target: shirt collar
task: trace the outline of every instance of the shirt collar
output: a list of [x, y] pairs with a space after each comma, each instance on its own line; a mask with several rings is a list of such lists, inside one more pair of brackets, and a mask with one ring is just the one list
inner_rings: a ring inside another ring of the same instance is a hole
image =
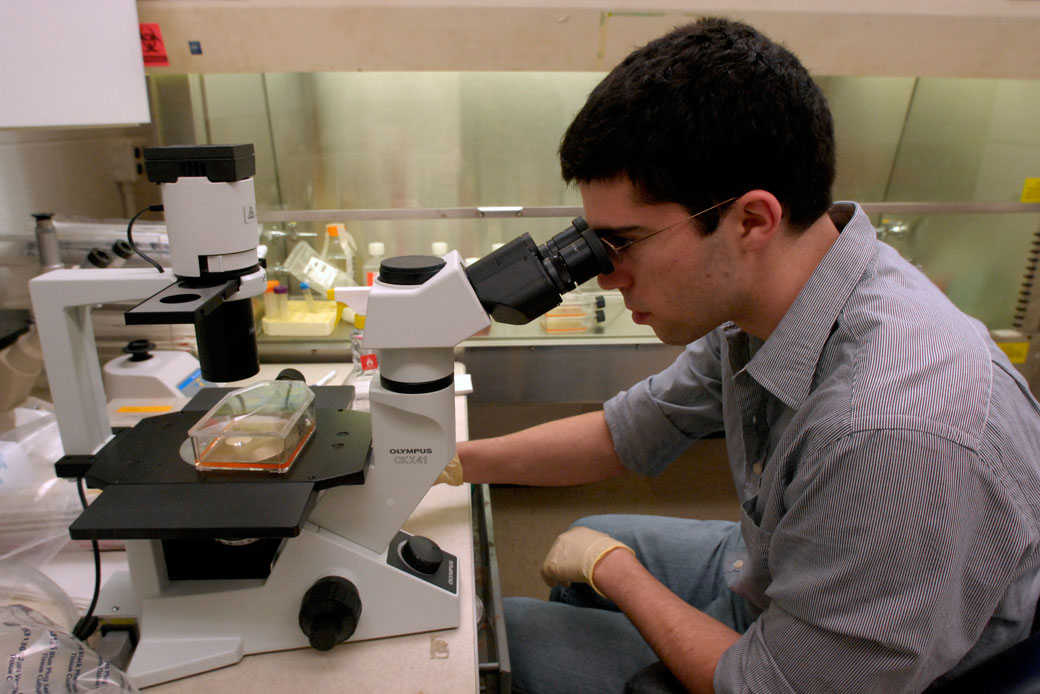
[[798, 408], [809, 393], [822, 350], [842, 309], [876, 254], [876, 232], [862, 208], [857, 203], [839, 202], [832, 206], [828, 213], [841, 234], [827, 252], [773, 332], [755, 353], [746, 368], [750, 376], [791, 408]]

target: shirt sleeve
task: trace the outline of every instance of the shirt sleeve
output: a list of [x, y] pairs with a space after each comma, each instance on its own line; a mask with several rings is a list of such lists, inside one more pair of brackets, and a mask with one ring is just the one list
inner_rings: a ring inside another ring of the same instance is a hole
[[[1031, 548], [1033, 530], [1008, 495], [1003, 481], [972, 450], [940, 436], [896, 429], [849, 433], [819, 455], [809, 455], [779, 501], [784, 510], [756, 508], [756, 498], [743, 503], [744, 538], [766, 548], [763, 570], [771, 576], [768, 607], [736, 644], [725, 652], [715, 672], [716, 693], [853, 692], [857, 694], [919, 692], [964, 660], [988, 624], [999, 623], [1009, 644], [1026, 636], [1029, 628], [1016, 601], [1007, 597], [1022, 558]], [[780, 516], [771, 533], [759, 525], [760, 514]]]
[[605, 417], [618, 455], [623, 465], [642, 474], [655, 475], [659, 473], [698, 438], [723, 430], [720, 349], [718, 330], [688, 345], [669, 367], [623, 391], [604, 404]]

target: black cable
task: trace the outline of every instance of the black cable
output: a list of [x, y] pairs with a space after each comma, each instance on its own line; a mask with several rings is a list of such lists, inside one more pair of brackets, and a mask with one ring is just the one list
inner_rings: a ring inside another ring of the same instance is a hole
[[150, 205], [137, 213], [130, 219], [127, 230], [127, 240], [134, 252], [153, 266], [161, 273], [163, 269], [161, 265], [145, 254], [137, 247], [132, 238], [132, 227], [137, 218], [146, 212], [161, 212], [165, 210], [162, 204]]
[[[98, 621], [93, 614], [99, 599], [101, 576], [101, 563], [99, 546], [97, 540], [91, 540], [95, 566], [95, 584], [91, 602], [85, 613], [76, 624], [72, 633], [77, 638], [84, 642], [95, 631]], [[84, 486], [84, 479], [81, 475], [77, 480], [77, 490], [81, 504], [84, 510], [88, 507]]]

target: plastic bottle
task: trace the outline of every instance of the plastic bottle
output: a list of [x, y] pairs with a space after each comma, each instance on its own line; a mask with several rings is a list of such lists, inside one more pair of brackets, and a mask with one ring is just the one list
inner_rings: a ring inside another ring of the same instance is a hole
[[546, 313], [540, 318], [541, 325], [546, 334], [579, 333], [589, 332], [605, 320], [605, 298], [601, 295], [595, 295], [576, 290], [562, 296], [560, 304]]
[[328, 290], [338, 286], [352, 286], [356, 284], [355, 280], [347, 276], [345, 272], [330, 264], [317, 253], [310, 244], [305, 241], [297, 243], [290, 254], [286, 259], [284, 265], [285, 269], [300, 282], [307, 282], [312, 289], [322, 295], [326, 294]]
[[264, 314], [269, 318], [274, 320], [277, 316], [277, 307], [276, 296], [273, 291], [280, 283], [276, 280], [269, 280], [266, 285], [266, 289], [263, 296]]
[[322, 246], [321, 257], [327, 262], [350, 277], [353, 277], [353, 251], [351, 247], [353, 240], [347, 232], [344, 225], [340, 223], [326, 224], [326, 235]]
[[331, 248], [339, 242], [333, 243], [333, 235], [335, 232], [336, 224], [327, 224], [325, 230], [325, 234], [322, 240], [322, 245], [318, 256], [328, 261]]
[[368, 245], [368, 258], [362, 268], [362, 275], [365, 285], [372, 286], [378, 277], [380, 264], [382, 262], [385, 252], [385, 245], [381, 242], [370, 242]]
[[350, 277], [352, 281], [355, 276], [355, 258], [357, 254], [357, 245], [352, 235], [344, 229], [338, 235], [339, 240], [345, 259], [346, 274]]
[[326, 237], [321, 256], [332, 265], [341, 270], [350, 278], [354, 279], [354, 260], [357, 250], [356, 243], [351, 235], [346, 229], [345, 225], [341, 223], [326, 224]]
[[277, 320], [288, 320], [289, 316], [288, 301], [288, 287], [280, 284], [273, 289], [275, 297], [275, 311], [273, 318]]
[[304, 296], [305, 304], [307, 313], [314, 313], [315, 309], [314, 302], [309, 284], [306, 282], [300, 282], [300, 288]]

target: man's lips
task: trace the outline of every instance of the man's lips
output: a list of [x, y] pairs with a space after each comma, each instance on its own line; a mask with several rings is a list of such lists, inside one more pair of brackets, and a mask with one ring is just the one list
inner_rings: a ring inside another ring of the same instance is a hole
[[650, 314], [646, 312], [642, 312], [630, 309], [633, 322], [637, 324], [645, 324], [649, 320]]
[[645, 324], [649, 319], [651, 313], [637, 310], [631, 306], [627, 296], [622, 291], [622, 296], [625, 308], [630, 312], [634, 323], [639, 324]]

